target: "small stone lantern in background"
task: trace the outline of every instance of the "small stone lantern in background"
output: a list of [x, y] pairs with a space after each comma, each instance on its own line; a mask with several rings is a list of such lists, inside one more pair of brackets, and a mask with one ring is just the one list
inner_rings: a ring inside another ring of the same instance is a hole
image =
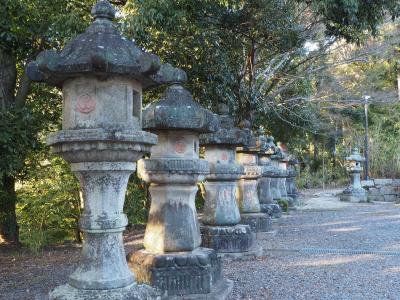
[[209, 172], [209, 163], [205, 160], [199, 159], [199, 134], [217, 131], [218, 127], [218, 121], [212, 113], [193, 101], [190, 92], [181, 86], [179, 81], [167, 88], [160, 100], [152, 103], [145, 108], [143, 115], [143, 128], [157, 134], [159, 143], [153, 147], [151, 158], [139, 160], [138, 168], [139, 174], [146, 182], [150, 183], [151, 204], [148, 221], [144, 237], [144, 249], [128, 254], [128, 261], [139, 282], [147, 283], [161, 291], [164, 296], [177, 296], [188, 297], [199, 294], [206, 299], [225, 299], [232, 288], [232, 281], [221, 279], [221, 268], [220, 261], [215, 250], [206, 248], [200, 248], [201, 239], [195, 204], [195, 196], [198, 189], [197, 182], [202, 181]]
[[133, 299], [154, 298], [154, 289], [144, 285], [138, 286], [135, 282], [134, 277], [127, 264], [123, 243], [122, 234], [127, 224], [127, 218], [123, 211], [126, 188], [129, 176], [135, 169], [137, 159], [150, 152], [151, 146], [157, 143], [156, 135], [141, 130], [142, 90], [159, 84], [168, 78], [171, 69], [170, 65], [161, 65], [158, 57], [141, 51], [133, 42], [122, 37], [114, 25], [115, 10], [108, 1], [103, 0], [96, 3], [92, 10], [94, 21], [84, 33], [71, 40], [61, 52], [49, 51], [42, 52], [35, 61], [29, 64], [27, 71], [32, 80], [39, 81], [62, 88], [63, 96], [63, 112], [62, 130], [51, 135], [48, 139], [48, 144], [52, 146], [53, 152], [61, 156], [71, 164], [71, 168], [80, 181], [84, 210], [80, 220], [80, 228], [84, 236], [83, 243], [82, 258], [76, 270], [69, 278], [69, 283], [55, 289], [50, 295], [50, 299]]
[[358, 148], [353, 148], [350, 156], [346, 157], [346, 160], [349, 164], [349, 168], [351, 179], [351, 183], [340, 195], [340, 201], [361, 202], [367, 202], [366, 190], [362, 188], [361, 183], [360, 174], [362, 171], [362, 163], [366, 159], [360, 155]]
[[271, 137], [265, 137], [264, 130], [260, 128], [258, 132], [258, 139], [257, 143], [258, 153], [258, 163], [261, 168], [262, 172], [261, 176], [258, 180], [258, 195], [262, 212], [269, 214], [273, 218], [278, 218], [282, 216], [282, 211], [281, 207], [277, 204], [273, 197], [271, 186], [271, 177], [275, 175], [275, 168], [271, 166], [271, 161], [270, 157], [275, 151], [275, 146], [272, 141]]
[[220, 129], [214, 133], [202, 134], [200, 137], [200, 145], [205, 147], [205, 159], [210, 163], [210, 173], [206, 178], [205, 184], [206, 197], [202, 220], [203, 226], [201, 226], [202, 240], [202, 246], [215, 249], [226, 256], [232, 255], [234, 257], [238, 256], [249, 251], [253, 243], [253, 237], [249, 225], [240, 224], [240, 214], [236, 199], [237, 180], [244, 174], [244, 170], [243, 166], [235, 163], [236, 153], [236, 147], [243, 144], [245, 140], [245, 132], [235, 127], [232, 119], [229, 115], [228, 105], [220, 104], [218, 108], [220, 115], [217, 115], [220, 121]]
[[272, 221], [270, 216], [265, 213], [261, 212], [260, 202], [259, 202], [257, 186], [258, 184], [257, 180], [261, 177], [261, 169], [258, 165], [258, 157], [257, 155], [258, 151], [256, 147], [256, 140], [250, 130], [250, 123], [246, 120], [241, 123], [241, 128], [247, 132], [247, 139], [246, 144], [242, 147], [238, 147], [236, 153], [237, 151], [236, 161], [244, 166], [245, 175], [242, 175], [238, 183], [237, 198], [241, 215], [241, 223], [244, 224], [250, 225], [251, 229], [256, 233], [267, 232], [272, 230]]

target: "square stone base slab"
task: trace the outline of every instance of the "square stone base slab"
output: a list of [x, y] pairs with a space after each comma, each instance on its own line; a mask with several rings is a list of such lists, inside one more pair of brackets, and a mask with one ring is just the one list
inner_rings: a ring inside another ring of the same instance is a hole
[[222, 253], [218, 253], [218, 257], [222, 259], [224, 261], [242, 261], [249, 260], [253, 259], [257, 257], [261, 257], [263, 254], [263, 250], [262, 246], [255, 243], [252, 246], [249, 250], [245, 252], [235, 253], [230, 253], [226, 252]]
[[255, 239], [258, 240], [269, 240], [273, 239], [273, 238], [276, 234], [276, 230], [270, 230], [272, 231], [264, 232], [257, 232], [253, 233]]
[[272, 218], [268, 215], [265, 213], [260, 213], [241, 213], [241, 224], [245, 224], [250, 226], [251, 230], [254, 232], [264, 232], [271, 231], [272, 229]]
[[226, 300], [232, 291], [233, 287], [233, 281], [232, 281], [228, 279], [220, 279], [213, 287], [210, 293], [206, 294], [197, 294], [178, 296], [174, 296], [164, 297], [161, 299], [174, 300]]
[[262, 212], [266, 213], [273, 218], [280, 218], [282, 215], [282, 208], [278, 205], [280, 204], [273, 203], [270, 203], [266, 204], [260, 204], [261, 210]]
[[221, 280], [221, 262], [215, 250], [206, 248], [198, 248], [188, 252], [174, 252], [159, 254], [151, 253], [145, 250], [139, 250], [128, 255], [128, 265], [134, 273], [138, 282], [148, 284], [161, 292], [164, 298], [175, 296], [187, 297], [199, 294], [210, 297], [215, 285]]
[[73, 287], [67, 284], [60, 286], [56, 287], [49, 295], [50, 300], [117, 300], [155, 300], [161, 299], [160, 293], [158, 293], [152, 288], [146, 285], [141, 285], [133, 284], [123, 288], [103, 290], [88, 290], [78, 289]]
[[245, 252], [249, 250], [253, 243], [253, 238], [250, 226], [242, 224], [238, 224], [231, 226], [214, 226], [202, 225], [200, 228], [202, 239], [202, 247], [210, 248], [215, 250], [219, 253], [223, 252], [236, 253]]
[[341, 201], [348, 202], [359, 203], [363, 203], [367, 202], [367, 196], [365, 195], [359, 195], [345, 194], [341, 194], [339, 197]]

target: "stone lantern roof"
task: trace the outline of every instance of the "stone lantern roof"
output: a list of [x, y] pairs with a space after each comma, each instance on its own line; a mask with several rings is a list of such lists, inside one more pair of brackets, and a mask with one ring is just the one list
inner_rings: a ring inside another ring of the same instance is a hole
[[201, 133], [208, 133], [216, 131], [219, 125], [218, 120], [211, 111], [204, 108], [198, 103], [193, 100], [191, 93], [182, 86], [178, 84], [173, 84], [165, 91], [160, 100], [153, 102], [146, 107], [143, 112], [143, 128], [149, 130], [186, 130]]
[[258, 152], [257, 145], [257, 140], [256, 138], [251, 131], [251, 125], [250, 121], [246, 120], [242, 120], [239, 124], [239, 128], [243, 131], [244, 131], [245, 140], [242, 146], [237, 149], [238, 152], [247, 153], [256, 153]]
[[220, 126], [218, 130], [214, 133], [202, 134], [200, 136], [200, 145], [229, 145], [236, 146], [243, 145], [246, 140], [245, 132], [242, 130], [234, 126], [234, 122], [231, 116], [229, 116], [229, 110], [228, 106], [224, 104], [220, 104], [218, 107], [219, 114], [215, 114], [215, 116], [219, 121]]
[[347, 161], [350, 161], [361, 162], [365, 161], [365, 159], [364, 157], [360, 155], [358, 148], [352, 148], [351, 155], [347, 157], [346, 158]]
[[273, 142], [273, 137], [267, 136], [264, 135], [264, 130], [261, 128], [260, 127], [257, 131], [258, 135], [257, 140], [257, 146], [259, 153], [259, 155], [265, 155], [269, 156], [275, 152], [276, 145]]
[[[138, 48], [134, 42], [123, 37], [114, 25], [113, 22], [116, 12], [112, 5], [107, 0], [100, 0], [93, 7], [91, 13], [93, 17], [93, 22], [84, 33], [80, 34], [67, 43], [64, 49], [60, 51], [43, 51], [37, 56], [36, 61], [31, 62], [27, 68], [28, 75], [32, 80], [45, 82], [51, 85], [61, 87], [66, 80], [73, 78], [92, 75], [102, 78], [119, 75], [139, 81], [144, 89], [163, 83], [182, 79], [173, 69], [170, 65], [162, 65], [158, 56], [145, 52]], [[178, 77], [172, 79], [171, 76]]]

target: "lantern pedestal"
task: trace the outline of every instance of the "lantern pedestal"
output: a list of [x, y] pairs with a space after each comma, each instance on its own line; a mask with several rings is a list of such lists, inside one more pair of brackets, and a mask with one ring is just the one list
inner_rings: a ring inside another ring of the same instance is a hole
[[238, 162], [243, 164], [245, 173], [238, 182], [238, 201], [241, 214], [241, 223], [244, 224], [249, 225], [253, 232], [268, 232], [272, 230], [272, 220], [270, 216], [265, 213], [261, 212], [260, 202], [259, 201], [257, 187], [257, 180], [261, 175], [261, 168], [257, 164], [257, 156], [255, 152], [238, 152], [237, 158]]
[[224, 299], [224, 295], [228, 293], [232, 289], [233, 285], [231, 281], [222, 279], [221, 272], [221, 265], [217, 254], [214, 250], [205, 248], [197, 248], [191, 251], [179, 252], [170, 252], [162, 254], [152, 253], [145, 250], [140, 250], [127, 256], [131, 268], [135, 274], [138, 281], [142, 282], [146, 282], [159, 290], [164, 291], [164, 295], [170, 299], [179, 296], [185, 295], [185, 299], [218, 299]]

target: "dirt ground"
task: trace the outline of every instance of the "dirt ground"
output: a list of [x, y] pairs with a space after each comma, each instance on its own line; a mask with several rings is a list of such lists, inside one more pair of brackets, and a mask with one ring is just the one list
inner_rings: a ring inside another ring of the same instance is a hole
[[[264, 256], [246, 261], [223, 262], [223, 276], [234, 281], [234, 291], [229, 299], [265, 299], [280, 300], [305, 299], [310, 300], [333, 299], [370, 300], [381, 299], [400, 299], [400, 285], [398, 281], [400, 270], [400, 239], [398, 233], [400, 221], [400, 205], [393, 203], [341, 203], [337, 196], [339, 189], [329, 190], [310, 190], [303, 192], [300, 208], [274, 221], [274, 232], [269, 239], [257, 241], [264, 249]], [[80, 245], [68, 244], [48, 247], [35, 256], [25, 249], [19, 249], [0, 246], [0, 299], [13, 299], [22, 300], [26, 299], [45, 300], [50, 290], [59, 285], [64, 284], [77, 265], [81, 249]], [[126, 253], [141, 248], [144, 228], [135, 228], [126, 232], [124, 238]], [[362, 250], [374, 250], [370, 253], [362, 253]]]

